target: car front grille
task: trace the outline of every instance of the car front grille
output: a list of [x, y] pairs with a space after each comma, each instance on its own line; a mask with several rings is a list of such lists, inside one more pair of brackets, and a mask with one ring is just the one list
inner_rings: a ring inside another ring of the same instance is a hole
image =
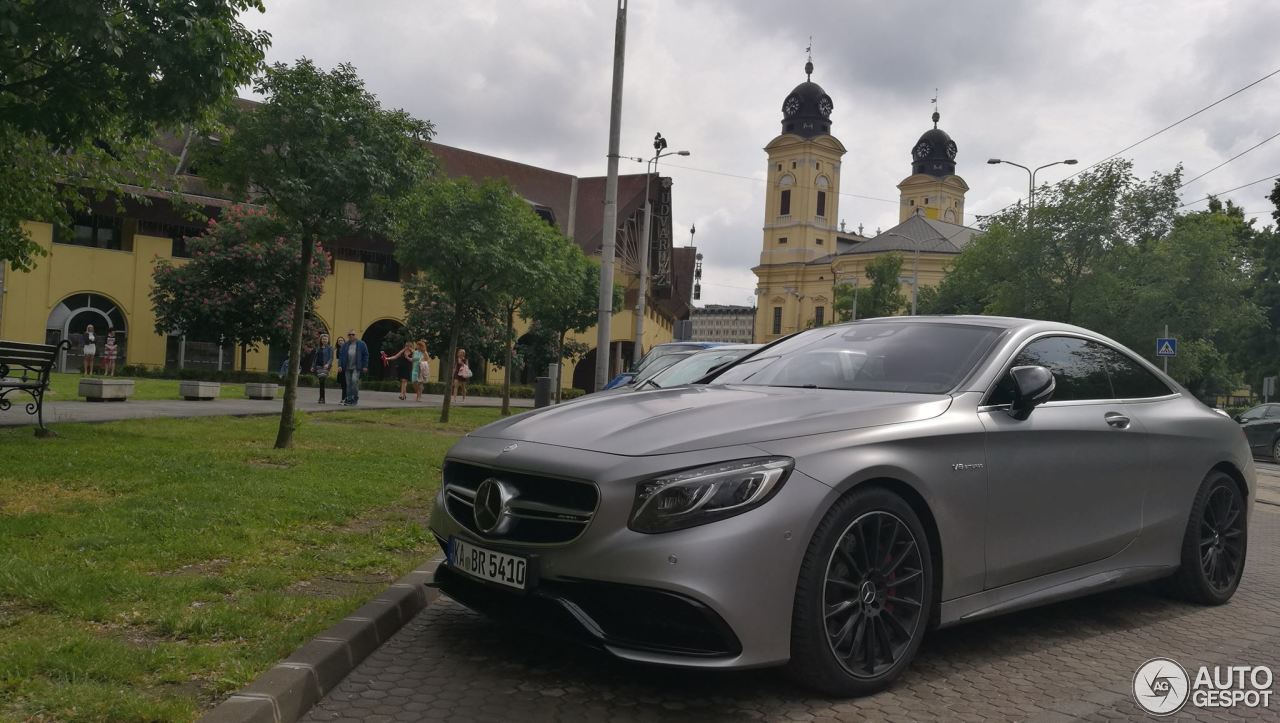
[[[444, 465], [443, 474], [446, 509], [456, 521], [481, 538], [538, 544], [562, 544], [577, 538], [587, 527], [597, 506], [598, 492], [594, 484], [585, 482], [513, 472], [450, 461]], [[504, 522], [496, 529], [484, 530], [477, 520], [476, 503], [477, 492], [483, 482], [490, 479], [498, 481], [510, 496], [503, 508]]]

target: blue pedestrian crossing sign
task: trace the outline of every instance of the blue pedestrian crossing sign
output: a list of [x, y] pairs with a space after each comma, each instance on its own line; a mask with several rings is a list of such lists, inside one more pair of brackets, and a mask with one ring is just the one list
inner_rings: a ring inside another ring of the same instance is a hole
[[1156, 357], [1177, 357], [1177, 338], [1157, 338], [1156, 343]]

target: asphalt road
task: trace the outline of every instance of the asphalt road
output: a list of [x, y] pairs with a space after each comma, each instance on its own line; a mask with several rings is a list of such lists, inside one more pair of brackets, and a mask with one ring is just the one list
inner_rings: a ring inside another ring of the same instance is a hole
[[[1192, 672], [1200, 665], [1266, 665], [1280, 676], [1280, 507], [1258, 503], [1253, 511], [1249, 555], [1241, 588], [1229, 604], [1211, 609], [1172, 600], [1145, 585], [934, 632], [927, 638], [915, 663], [893, 689], [864, 699], [828, 700], [793, 684], [773, 670], [720, 673], [672, 670], [621, 663], [604, 655], [494, 623], [442, 597], [372, 655], [308, 714], [307, 721], [673, 721], [816, 721], [907, 720], [985, 721], [1148, 720], [1131, 695], [1136, 668], [1153, 657], [1170, 657]], [[1202, 709], [1189, 705], [1169, 720], [1280, 720], [1280, 700], [1272, 700], [1269, 708]]]

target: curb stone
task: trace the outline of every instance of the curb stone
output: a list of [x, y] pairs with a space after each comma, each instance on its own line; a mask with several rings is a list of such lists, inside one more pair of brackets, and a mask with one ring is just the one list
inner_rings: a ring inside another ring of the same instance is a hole
[[399, 579], [378, 596], [296, 650], [286, 659], [265, 672], [246, 687], [236, 692], [200, 719], [201, 723], [294, 723], [339, 683], [369, 655], [438, 597], [439, 592], [425, 585], [432, 580], [440, 558], [434, 558]]

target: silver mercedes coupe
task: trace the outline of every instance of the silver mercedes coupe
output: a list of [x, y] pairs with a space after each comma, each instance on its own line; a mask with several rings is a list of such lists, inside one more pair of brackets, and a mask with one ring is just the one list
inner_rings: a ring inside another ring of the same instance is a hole
[[1216, 606], [1232, 598], [1244, 568], [1256, 476], [1248, 445], [1236, 422], [1208, 408], [1148, 362], [1105, 337], [1074, 326], [1004, 317], [891, 317], [816, 328], [771, 343], [699, 384], [577, 401], [512, 417], [480, 428], [458, 441], [448, 454], [429, 526], [447, 554], [434, 583], [449, 596], [481, 612], [574, 635], [629, 661], [718, 669], [785, 665], [798, 681], [832, 695], [861, 695], [884, 688], [910, 664], [927, 630], [1152, 579], [1189, 601]]

